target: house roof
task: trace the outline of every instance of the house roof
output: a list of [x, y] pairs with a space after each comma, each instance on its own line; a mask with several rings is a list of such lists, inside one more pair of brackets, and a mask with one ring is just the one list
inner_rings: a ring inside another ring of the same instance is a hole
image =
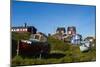
[[24, 28], [27, 28], [25, 27], [20, 26], [16, 27], [12, 27], [12, 29]]
[[38, 32], [36, 33], [44, 36], [47, 37], [47, 35], [41, 32]]
[[66, 31], [64, 27], [58, 27], [56, 31]]
[[75, 31], [76, 31], [76, 27], [75, 26], [71, 26], [67, 28], [67, 31], [69, 31], [73, 29]]
[[20, 26], [15, 26], [17, 27], [12, 27], [12, 29], [17, 29], [28, 28], [32, 28], [37, 29], [33, 26], [26, 26], [28, 27]]
[[87, 37], [83, 40], [87, 40], [94, 39], [93, 37]]

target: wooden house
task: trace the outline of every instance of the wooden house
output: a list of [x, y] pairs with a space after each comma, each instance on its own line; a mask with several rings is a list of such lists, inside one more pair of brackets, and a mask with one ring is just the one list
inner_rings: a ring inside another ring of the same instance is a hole
[[27, 26], [25, 23], [25, 26], [22, 26], [12, 27], [11, 31], [13, 32], [17, 32], [21, 33], [28, 32], [34, 34], [36, 33], [37, 29], [33, 26]]

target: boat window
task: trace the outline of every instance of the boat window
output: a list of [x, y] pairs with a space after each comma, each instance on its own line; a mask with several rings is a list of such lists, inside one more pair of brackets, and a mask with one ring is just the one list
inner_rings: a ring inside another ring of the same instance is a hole
[[35, 39], [39, 39], [39, 35], [35, 35]]

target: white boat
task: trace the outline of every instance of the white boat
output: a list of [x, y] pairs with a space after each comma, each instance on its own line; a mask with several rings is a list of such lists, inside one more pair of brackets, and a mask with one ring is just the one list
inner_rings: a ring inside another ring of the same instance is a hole
[[88, 51], [89, 50], [91, 45], [89, 41], [82, 41], [80, 46], [80, 50], [81, 52]]

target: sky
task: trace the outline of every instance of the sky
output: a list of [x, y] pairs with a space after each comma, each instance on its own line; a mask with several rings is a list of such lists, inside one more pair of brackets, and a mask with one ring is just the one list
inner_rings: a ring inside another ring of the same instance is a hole
[[21, 26], [25, 24], [23, 23], [27, 23], [29, 25], [36, 27], [39, 32], [42, 32], [46, 34], [50, 33], [52, 34], [56, 31], [57, 27], [65, 27], [66, 31], [68, 26], [76, 26], [76, 28], [77, 34], [81, 34], [83, 37], [90, 36], [95, 36], [95, 30], [96, 18], [95, 20], [96, 14], [96, 8], [95, 6], [77, 5], [69, 4], [65, 4], [49, 3], [33, 2], [27, 2], [17, 1], [13, 1], [11, 7], [11, 25], [14, 26]]

